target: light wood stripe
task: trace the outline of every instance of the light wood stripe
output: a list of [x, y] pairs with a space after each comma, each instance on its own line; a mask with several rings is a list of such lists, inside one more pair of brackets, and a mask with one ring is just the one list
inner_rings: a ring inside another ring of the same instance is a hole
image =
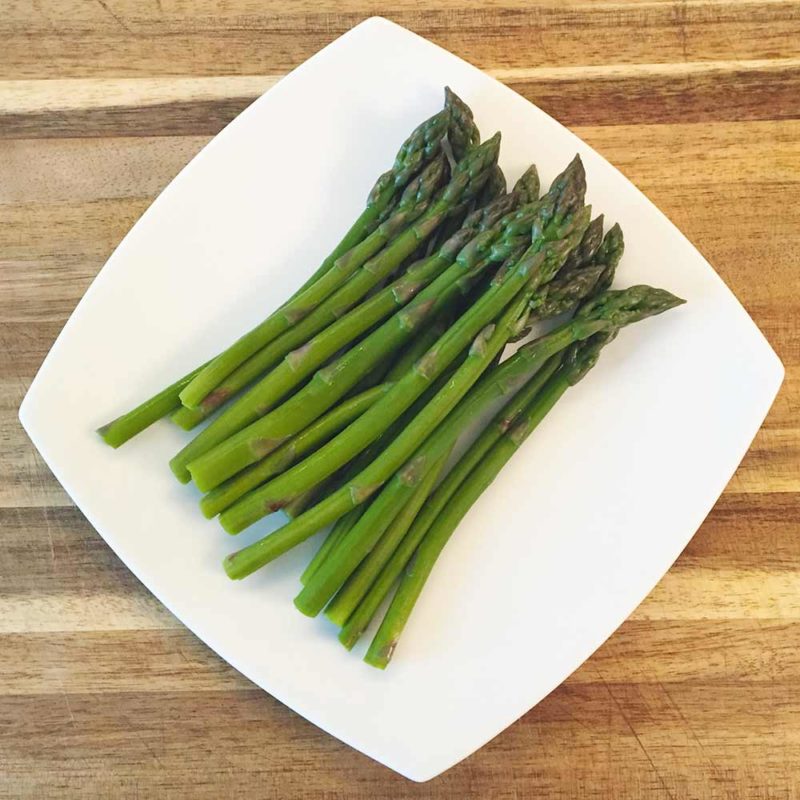
[[94, 3], [72, 0], [45, 8], [18, 0], [0, 28], [6, 79], [173, 75], [280, 74], [295, 66], [344, 31], [377, 11], [486, 68], [498, 68], [581, 64], [674, 62], [730, 59], [734, 40], [736, 58], [751, 60], [787, 56], [788, 42], [797, 41], [800, 26], [792, 0], [769, 2], [696, 2], [531, 4], [516, 0], [490, 6], [457, 4], [455, 0], [419, 8], [409, 0], [398, 0], [388, 5], [365, 0], [342, 9], [337, 3], [262, 6], [250, 0], [240, 0], [222, 8], [211, 0], [204, 3], [207, 12], [167, 2], [141, 3], [130, 0]]
[[[157, 105], [194, 100], [220, 100], [239, 97], [257, 97], [280, 81], [282, 74], [271, 75], [243, 75], [196, 77], [125, 78], [83, 78], [39, 80], [0, 80], [0, 114], [31, 114], [49, 110], [92, 109]], [[546, 66], [486, 69], [487, 74], [506, 84], [556, 81], [638, 79], [676, 76], [684, 79], [709, 76], [720, 77], [732, 72], [742, 73], [755, 72], [762, 75], [774, 76], [800, 69], [800, 58], [725, 60], [673, 63], [572, 65], [557, 67]]]
[[[794, 100], [800, 91], [800, 58], [644, 64], [607, 64], [505, 68], [486, 71], [569, 125], [663, 122], [796, 118], [800, 112]], [[88, 78], [0, 81], [0, 136], [42, 136], [130, 135], [133, 130], [142, 135], [161, 135], [218, 130], [280, 79], [281, 75], [236, 75], [211, 77]], [[768, 95], [752, 96], [753, 86], [768, 86]]]

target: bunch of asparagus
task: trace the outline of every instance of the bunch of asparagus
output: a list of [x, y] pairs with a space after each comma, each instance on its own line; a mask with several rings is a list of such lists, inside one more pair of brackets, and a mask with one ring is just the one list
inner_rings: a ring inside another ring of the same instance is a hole
[[[291, 520], [283, 527], [224, 559], [224, 568], [232, 579], [244, 578], [329, 525], [334, 525], [303, 574], [295, 606], [310, 617], [324, 611], [341, 629], [340, 641], [352, 649], [394, 588], [393, 598], [366, 656], [366, 662], [384, 669], [437, 558], [460, 520], [567, 389], [582, 378], [622, 328], [684, 302], [663, 290], [640, 285], [617, 291], [610, 288], [624, 248], [618, 224], [604, 233], [604, 220], [584, 204], [585, 173], [577, 156], [540, 197], [537, 171], [532, 165], [509, 192], [498, 164], [500, 134], [481, 142], [470, 108], [448, 88], [443, 109], [419, 125], [400, 148], [392, 168], [379, 177], [360, 216], [312, 276], [291, 298], [228, 348], [131, 411], [98, 430], [108, 444], [117, 447], [164, 415], [188, 431], [215, 412], [215, 417], [169, 463], [177, 478], [202, 490], [201, 511], [233, 535], [281, 508]], [[501, 401], [505, 404], [453, 465], [451, 455], [462, 435]], [[528, 337], [537, 323], [549, 318], [561, 323], [502, 360], [506, 344]]]

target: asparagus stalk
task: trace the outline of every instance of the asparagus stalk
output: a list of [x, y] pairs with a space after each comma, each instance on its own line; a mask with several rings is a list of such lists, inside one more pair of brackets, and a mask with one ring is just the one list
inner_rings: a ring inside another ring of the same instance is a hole
[[[219, 519], [229, 531], [237, 532], [263, 515], [265, 509], [277, 509], [347, 461], [377, 436], [413, 402], [483, 327], [493, 320], [524, 288], [531, 291], [549, 279], [588, 224], [588, 209], [584, 209], [562, 225], [555, 221], [540, 233], [535, 242], [513, 268], [507, 270], [473, 306], [465, 312], [416, 366], [395, 384], [383, 400], [315, 454], [239, 502]], [[241, 467], [239, 458], [222, 457], [213, 467], [216, 473], [223, 475]], [[555, 242], [547, 242], [548, 235], [557, 238]]]
[[[412, 336], [419, 326], [474, 284], [479, 270], [494, 262], [503, 260], [522, 245], [531, 241], [532, 228], [539, 246], [546, 240], [541, 224], [553, 219], [552, 236], [558, 233], [557, 220], [561, 220], [582, 198], [585, 182], [581, 163], [576, 158], [555, 181], [543, 199], [511, 211], [495, 220], [497, 210], [517, 201], [516, 189], [510, 200], [501, 199], [486, 210], [488, 227], [467, 239], [465, 246], [456, 234], [446, 246], [452, 246], [454, 263], [402, 310], [360, 344], [314, 376], [304, 389], [275, 410], [245, 428], [240, 423], [240, 419], [249, 420], [256, 414], [243, 399], [215, 422], [172, 460], [171, 466], [180, 479], [187, 472], [186, 465], [207, 451], [209, 455], [199, 465], [194, 463], [195, 473], [206, 486], [221, 480], [250, 463], [255, 448], [263, 447], [265, 442], [280, 442], [330, 407], [357, 381], [364, 370], [370, 369]], [[224, 441], [228, 432], [240, 428], [240, 432]], [[214, 442], [214, 450], [209, 449], [209, 441]], [[467, 237], [475, 227], [470, 224]]]
[[97, 433], [101, 436], [106, 443], [116, 449], [155, 422], [168, 414], [179, 405], [179, 393], [198, 372], [200, 367], [167, 387], [138, 406], [97, 429]]
[[[417, 448], [420, 442], [441, 420], [439, 413], [443, 407], [450, 410], [446, 395], [453, 391], [460, 400], [459, 371], [472, 372], [466, 362], [452, 378], [456, 388], [440, 392], [435, 399], [439, 401], [429, 410], [430, 405], [409, 424], [379, 456], [349, 484], [328, 497], [283, 528], [228, 556], [224, 562], [225, 570], [232, 579], [242, 579], [301, 542], [321, 528], [337, 519], [353, 507], [364, 502], [392, 475]], [[573, 343], [600, 332], [611, 330], [636, 319], [662, 312], [682, 301], [662, 290], [636, 286], [621, 292], [608, 291], [589, 303], [574, 318], [520, 352], [525, 352], [527, 360], [523, 365], [518, 361], [506, 368], [511, 359], [501, 365], [501, 372], [495, 377], [499, 382], [513, 381], [515, 377], [527, 375], [532, 366], [545, 360]], [[480, 409], [481, 393], [476, 392], [471, 401]], [[377, 405], [365, 413], [370, 414]]]
[[[368, 554], [338, 591], [325, 610], [325, 615], [338, 626], [344, 626], [350, 616], [374, 581], [382, 565], [389, 559], [404, 537], [419, 512], [428, 499], [443, 469], [447, 455], [427, 469], [418, 469], [409, 473], [409, 466], [405, 467], [399, 472], [403, 476], [414, 475], [414, 480], [410, 496], [406, 497], [405, 493], [397, 496], [401, 507], [380, 535], [376, 535], [376, 531], [371, 532], [374, 542]], [[361, 520], [361, 525], [384, 495], [386, 486], [383, 491], [370, 505]]]
[[[169, 464], [177, 478], [183, 482], [191, 480], [187, 465], [234, 433], [265, 414], [269, 407], [261, 402], [259, 386], [254, 388], [240, 399], [176, 455]], [[440, 310], [442, 306], [433, 301], [456, 279], [452, 272], [443, 280], [436, 280], [416, 298], [417, 302], [400, 317], [401, 325], [409, 330], [404, 338], [395, 337], [392, 343], [400, 344], [411, 335], [411, 329], [428, 319], [430, 310]], [[428, 274], [443, 269], [460, 252], [456, 247], [463, 249], [464, 241], [468, 241], [474, 225], [482, 226], [482, 211], [471, 224], [468, 230], [453, 237], [438, 254], [418, 268]], [[500, 200], [495, 208], [483, 210], [492, 220], [499, 210], [507, 210], [517, 200], [513, 197], [510, 201]], [[484, 143], [474, 153], [481, 152], [483, 159], [496, 157], [496, 147], [484, 147], [490, 143]], [[292, 414], [292, 418], [302, 427], [314, 419], [301, 410], [299, 414]], [[363, 359], [359, 358], [357, 376], [377, 364], [381, 360], [379, 356], [367, 367]], [[398, 239], [380, 255], [381, 260], [398, 243]], [[380, 355], [385, 358], [393, 350], [384, 348]], [[464, 162], [475, 163], [471, 153]], [[257, 435], [262, 440], [275, 437]], [[358, 308], [350, 313], [358, 317]], [[317, 406], [306, 406], [306, 412]], [[458, 270], [459, 277], [463, 277], [463, 270]], [[464, 173], [459, 177], [466, 179], [468, 173]], [[347, 388], [357, 383], [357, 377]], [[298, 432], [296, 427], [290, 433]], [[469, 190], [477, 190], [477, 185]]]
[[533, 166], [525, 170], [515, 184], [513, 191], [519, 197], [522, 204], [526, 204], [536, 201], [539, 196], [541, 186], [538, 171]]
[[[535, 369], [549, 349], [558, 350], [546, 341], [536, 341], [523, 346], [511, 358], [489, 370], [435, 432], [414, 454], [414, 459], [430, 461], [451, 450], [456, 440], [471, 421], [480, 416], [500, 398], [515, 393], [529, 373]], [[367, 626], [387, 593], [396, 580], [427, 529], [453, 492], [447, 488], [458, 476], [461, 465], [466, 462], [463, 456], [424, 507], [409, 533], [370, 587], [369, 593], [359, 604], [341, 633], [340, 639], [349, 649]], [[551, 357], [536, 374], [536, 385], [547, 378], [560, 361], [560, 356]], [[377, 564], [378, 557], [371, 553], [359, 568], [371, 573], [380, 568]]]
[[[363, 376], [380, 366], [380, 357], [389, 358], [437, 313], [447, 310], [474, 285], [490, 262], [484, 261], [443, 287], [443, 275], [377, 331], [317, 372], [309, 383], [271, 412], [238, 432], [240, 419], [259, 415], [253, 411], [249, 393], [228, 409], [172, 459], [169, 466], [183, 483], [192, 478], [187, 466], [191, 463], [202, 485], [210, 487], [272, 450], [329, 409], [362, 380]], [[236, 457], [240, 465], [230, 471], [216, 471], [219, 458], [224, 458], [222, 470]], [[200, 456], [209, 455], [198, 464]]]
[[[415, 180], [406, 188], [395, 212], [357, 245], [338, 257], [328, 271], [313, 284], [290, 300], [258, 327], [240, 339], [207, 367], [181, 392], [181, 402], [190, 408], [194, 407], [240, 364], [271, 340], [309, 314], [354, 272], [391, 241], [381, 255], [381, 264], [397, 266], [434, 232], [466, 195], [477, 193], [488, 178], [488, 169], [496, 162], [501, 137], [498, 134], [472, 150], [455, 167], [450, 181], [437, 197], [432, 200], [432, 181]], [[440, 171], [444, 165], [437, 161]]]
[[[473, 348], [470, 359], [460, 368], [442, 391], [401, 432], [376, 460], [342, 491], [337, 492], [278, 533], [229, 558], [226, 565], [232, 577], [243, 577], [305, 538], [320, 527], [335, 520], [353, 506], [365, 501], [415, 448], [418, 439], [425, 436], [449, 410], [476, 378], [487, 361], [491, 360], [496, 350], [486, 350], [479, 335], [478, 346]], [[413, 375], [418, 373], [423, 376], [435, 365], [438, 352], [435, 348], [422, 361]], [[236, 509], [233, 518], [225, 521], [229, 529], [240, 524], [235, 517], [241, 514], [241, 509]], [[562, 335], [562, 343], [553, 340], [557, 350], [571, 341]], [[493, 347], [504, 333], [502, 329], [492, 342]]]
[[389, 241], [405, 230], [426, 211], [445, 173], [445, 161], [439, 156], [406, 187], [396, 209], [367, 236], [355, 246], [338, 257], [331, 267], [310, 285], [295, 295], [263, 322], [239, 339], [201, 371], [180, 394], [181, 402], [189, 408], [196, 408], [215, 387], [238, 366], [271, 341], [306, 317], [339, 287], [354, 272], [381, 249]]
[[[293, 450], [291, 463], [286, 461], [284, 446], [266, 457], [263, 461], [240, 473], [225, 484], [232, 484], [225, 497], [215, 502], [218, 506], [222, 501], [226, 507], [243, 494], [289, 466], [298, 456], [314, 448], [320, 443], [326, 441], [375, 401], [416, 359], [438, 336], [436, 332], [445, 321], [441, 319], [428, 329], [395, 361], [372, 371], [341, 404], [315, 422], [288, 443]], [[283, 511], [292, 518], [318, 499], [326, 487], [318, 486], [302, 495]], [[214, 508], [204, 499], [201, 503], [201, 508], [206, 505], [210, 517], [222, 511], [222, 507]], [[272, 466], [271, 457], [277, 454], [281, 455], [277, 465]], [[355, 475], [361, 468], [357, 462], [352, 465]], [[250, 470], [260, 468], [258, 475], [250, 475]], [[206, 497], [215, 496], [216, 489]], [[271, 464], [262, 466], [264, 461]]]
[[568, 388], [578, 382], [596, 363], [600, 350], [613, 335], [600, 334], [587, 340], [572, 345], [560, 367], [532, 397], [525, 391], [527, 402], [511, 426], [504, 425], [502, 420], [488, 431], [488, 436], [477, 439], [476, 446], [484, 451], [479, 457], [468, 455], [468, 460], [475, 465], [461, 480], [426, 533], [408, 566], [381, 625], [369, 648], [364, 660], [372, 666], [385, 669], [391, 659], [403, 630], [435, 563], [454, 530], [475, 502], [488, 487], [524, 441], [545, 417]]
[[200, 502], [201, 511], [208, 518], [214, 517], [252, 489], [286, 469], [304, 455], [328, 440], [334, 435], [342, 430], [386, 392], [391, 384], [384, 383], [365, 391], [342, 403], [260, 461], [222, 484], [204, 496]]
[[[338, 638], [349, 650], [353, 647], [369, 624], [384, 598], [392, 587], [428, 529], [466, 476], [482, 459], [502, 432], [510, 428], [528, 404], [560, 365], [563, 355], [559, 353], [551, 357], [516, 394], [512, 394], [496, 416], [447, 474], [442, 482], [427, 499], [419, 514], [415, 513], [404, 530], [399, 531], [396, 540], [374, 548], [344, 585], [326, 612], [327, 616], [342, 627]], [[470, 421], [459, 406], [448, 419], [446, 424], [416, 452], [414, 458], [429, 458], [441, 449], [449, 451]], [[492, 383], [500, 367], [496, 367], [482, 379]], [[492, 393], [484, 394], [483, 406], [488, 406], [493, 399]], [[505, 382], [500, 382], [497, 390], [502, 391]]]
[[591, 262], [602, 243], [603, 237], [604, 215], [600, 214], [589, 225], [580, 243], [567, 257], [558, 277], [569, 274], [575, 270], [585, 266]]
[[[351, 580], [351, 585], [340, 602], [335, 604], [330, 617], [338, 624], [343, 624], [384, 563], [395, 549], [397, 542], [413, 519], [417, 511], [409, 518], [402, 518], [393, 531], [383, 534], [398, 516], [403, 517], [402, 510], [420, 484], [425, 484], [432, 488], [432, 484], [450, 453], [462, 429], [459, 425], [448, 420], [418, 449], [413, 458], [384, 485], [379, 495], [370, 505], [359, 524], [354, 527], [295, 599], [295, 605], [304, 613], [314, 617], [320, 611], [337, 590]], [[501, 318], [495, 354], [499, 356], [504, 346], [519, 325], [524, 324], [526, 306], [533, 289], [530, 285], [519, 295]], [[366, 568], [358, 578], [353, 572], [359, 565]], [[421, 505], [426, 497], [418, 497], [416, 501]], [[460, 416], [455, 410], [451, 416], [458, 420]], [[430, 471], [435, 471], [437, 475], [430, 477]]]
[[[251, 355], [243, 360], [193, 407], [184, 406], [173, 415], [172, 420], [186, 430], [190, 430], [246, 386], [261, 376], [294, 350], [309, 341], [312, 337], [338, 321], [364, 298], [369, 298], [357, 308], [358, 313], [351, 318], [361, 324], [361, 328], [354, 331], [353, 336], [368, 328], [394, 307], [388, 291], [381, 296], [381, 301], [375, 302], [375, 297], [367, 297], [371, 291], [394, 272], [399, 263], [381, 252], [361, 266], [329, 296], [324, 299], [309, 313], [296, 321], [291, 327], [274, 337]], [[401, 210], [408, 195], [422, 208], [438, 187], [444, 174], [444, 161], [440, 158], [430, 163], [422, 173], [407, 187], [400, 205]], [[374, 235], [381, 231], [387, 236], [391, 236], [392, 226], [402, 219], [399, 212], [381, 225]], [[420, 274], [419, 278], [424, 286], [424, 275]], [[213, 375], [210, 366], [207, 375]]]
[[[448, 371], [443, 374], [429, 392], [424, 395], [375, 442], [363, 451], [348, 467], [344, 483], [350, 481], [372, 462], [384, 448], [415, 415], [450, 376], [452, 372]], [[386, 376], [386, 382], [393, 383], [407, 371], [421, 357], [446, 329], [446, 320], [442, 319], [421, 334], [407, 349], [390, 369]], [[362, 505], [357, 507], [337, 521], [308, 566], [301, 576], [301, 583], [305, 583], [321, 564], [336, 548], [343, 537], [358, 520], [366, 508]]]
[[[418, 537], [422, 540], [403, 578], [387, 613], [365, 657], [367, 663], [382, 669], [388, 665], [406, 623], [438, 556], [461, 520], [511, 457], [568, 388], [579, 382], [596, 363], [603, 347], [615, 338], [621, 328], [674, 307], [685, 302], [664, 291], [638, 285], [624, 292], [605, 292], [587, 301], [578, 314], [590, 318], [602, 308], [609, 312], [614, 305], [617, 324], [569, 347], [558, 368], [539, 391], [536, 380], [512, 402], [512, 415], [503, 414], [494, 426], [478, 438], [465, 456], [463, 468], [454, 471], [452, 480], [444, 482], [441, 488], [443, 502], [430, 504], [437, 507], [435, 518], [430, 517]], [[367, 626], [363, 619], [355, 620], [349, 637], [343, 635], [347, 643]], [[362, 613], [363, 618], [374, 615], [375, 597]], [[386, 574], [383, 585], [392, 575]]]
[[329, 491], [330, 487], [335, 481], [335, 476], [318, 485], [313, 487], [295, 498], [288, 504], [284, 507], [283, 512], [290, 520], [299, 516], [312, 505], [317, 502]]
[[[305, 615], [314, 616], [320, 612], [367, 554], [388, 525], [400, 511], [411, 493], [434, 465], [422, 460], [413, 462], [408, 470], [401, 471], [395, 480], [384, 489], [335, 551], [309, 580], [294, 600], [295, 606]], [[419, 428], [421, 418], [430, 430], [445, 416], [487, 367], [495, 355], [501, 350], [527, 306], [528, 298], [524, 294], [513, 301], [496, 324], [491, 323], [478, 335], [465, 362], [445, 388], [430, 401], [406, 430]], [[374, 494], [376, 487], [369, 486], [364, 493], [370, 495]], [[402, 435], [384, 452], [390, 452]]]
[[316, 573], [320, 566], [336, 548], [349, 531], [358, 521], [365, 510], [364, 506], [358, 506], [337, 520], [328, 534], [300, 577], [301, 584], [305, 585], [312, 576]]
[[[369, 262], [342, 287], [306, 318], [259, 351], [238, 367], [193, 410], [182, 406], [172, 415], [172, 421], [189, 431], [243, 388], [262, 375], [290, 350], [306, 342], [313, 333], [336, 321], [350, 308], [355, 300], [354, 296], [374, 275]], [[436, 255], [443, 267], [449, 265], [472, 232], [476, 233], [488, 227], [487, 219], [499, 219], [515, 204], [532, 202], [538, 198], [539, 179], [535, 167], [531, 166], [520, 179], [510, 195], [502, 197], [505, 187], [505, 179], [499, 167], [495, 166], [480, 196], [474, 202], [477, 210], [462, 221], [456, 216], [437, 231], [430, 241], [429, 255]], [[242, 405], [251, 407], [248, 422], [256, 418], [254, 397], [248, 394]], [[225, 432], [216, 428], [214, 437], [218, 442], [225, 438]], [[240, 405], [227, 420], [232, 423], [234, 419], [239, 420]], [[182, 472], [183, 479], [188, 479], [187, 473]], [[193, 451], [195, 457], [203, 453]], [[245, 424], [238, 421], [240, 428]]]
[[[337, 259], [352, 248], [370, 233], [395, 202], [399, 191], [428, 163], [439, 155], [443, 139], [451, 123], [451, 108], [447, 104], [444, 109], [419, 125], [403, 144], [397, 154], [392, 169], [380, 176], [369, 195], [365, 209], [340, 242], [310, 278], [298, 290], [292, 299], [305, 291], [329, 270]], [[168, 387], [116, 420], [100, 429], [100, 433], [113, 446], [117, 447], [158, 419], [157, 412], [164, 416], [179, 407], [180, 401], [179, 395], [197, 377], [218, 358], [225, 358], [223, 353], [184, 376]], [[179, 423], [185, 426], [194, 424], [191, 419], [179, 418]]]
[[[321, 366], [334, 354], [391, 313], [406, 305], [442, 271], [447, 260], [446, 256], [438, 255], [426, 259], [411, 267], [403, 276], [362, 304], [356, 309], [327, 327], [299, 348], [288, 353], [281, 362], [257, 383], [247, 394], [242, 404], [256, 405], [261, 414], [273, 407], [317, 368]], [[188, 470], [202, 492], [214, 487], [204, 479], [204, 466], [210, 460], [207, 453], [188, 463]]]
[[[306, 318], [259, 351], [236, 369], [195, 409], [180, 407], [172, 416], [172, 420], [186, 430], [192, 429], [245, 387], [262, 377], [251, 389], [224, 412], [225, 417], [188, 446], [187, 450], [174, 460], [174, 469], [180, 480], [189, 480], [184, 465], [258, 417], [274, 400], [274, 383], [268, 382], [266, 373], [296, 348], [308, 342], [316, 332], [326, 331], [328, 326], [350, 325], [355, 338], [358, 331], [366, 330], [389, 311], [407, 303], [448, 265], [440, 260], [447, 251], [411, 264], [404, 275], [387, 288], [353, 308], [360, 296], [367, 293], [366, 284], [371, 284], [377, 276], [368, 263], [342, 287]], [[465, 238], [462, 231], [457, 241]]]
[[[424, 247], [424, 256], [429, 256], [435, 253], [453, 236], [462, 228], [471, 227], [470, 221], [475, 218], [476, 210], [480, 212], [501, 198], [507, 197], [505, 178], [499, 166], [495, 165], [491, 171], [486, 183], [478, 195], [463, 202], [448, 220], [440, 226]], [[507, 198], [506, 203], [515, 203], [519, 201], [521, 195], [515, 195]]]
[[564, 392], [568, 385], [558, 373], [545, 386], [527, 416], [524, 426], [515, 426], [502, 443], [506, 447], [495, 445], [485, 457], [481, 468], [476, 470], [459, 488], [422, 541], [404, 575], [378, 631], [369, 648], [364, 660], [371, 665], [383, 669], [387, 666], [393, 654], [400, 636], [437, 558], [455, 528], [472, 505], [489, 485], [519, 445], [524, 436], [538, 424]]

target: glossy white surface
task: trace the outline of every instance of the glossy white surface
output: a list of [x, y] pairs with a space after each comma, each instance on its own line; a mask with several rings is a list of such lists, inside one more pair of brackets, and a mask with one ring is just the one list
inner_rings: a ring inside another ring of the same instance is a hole
[[[783, 367], [749, 317], [700, 254], [644, 196], [607, 162], [540, 110], [465, 62], [384, 19], [363, 22], [280, 82], [225, 129], [173, 181], [120, 244], [64, 328], [23, 401], [21, 421], [57, 477], [110, 546], [154, 594], [210, 647], [264, 689], [328, 732], [415, 781], [430, 779], [484, 744], [550, 692], [600, 645], [648, 593], [685, 546], [727, 483], [768, 410], [782, 379]], [[233, 540], [199, 514], [196, 491], [176, 484], [166, 462], [188, 436], [163, 421], [115, 452], [100, 442], [93, 429], [181, 374], [259, 320], [311, 272], [360, 210], [375, 175], [387, 168], [397, 147], [412, 127], [441, 106], [443, 85], [450, 84], [473, 108], [484, 136], [503, 130], [501, 163], [511, 181], [534, 160], [546, 185], [578, 150], [587, 169], [590, 203], [624, 228], [627, 246], [616, 284], [653, 283], [687, 298], [688, 305], [623, 333], [580, 387], [568, 393], [461, 526], [436, 567], [388, 671], [379, 673], [339, 646], [331, 625], [303, 617], [292, 607], [299, 573], [317, 542], [310, 542], [244, 582], [231, 583], [220, 568], [222, 556], [283, 522], [279, 514]]]

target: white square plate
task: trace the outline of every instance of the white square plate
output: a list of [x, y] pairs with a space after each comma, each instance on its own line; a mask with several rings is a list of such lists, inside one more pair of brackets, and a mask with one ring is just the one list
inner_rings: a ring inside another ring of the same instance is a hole
[[[586, 659], [638, 605], [686, 545], [726, 485], [765, 416], [783, 377], [782, 365], [746, 313], [705, 260], [664, 216], [612, 166], [549, 116], [467, 63], [390, 22], [375, 17], [361, 24], [306, 62], [241, 114], [182, 171], [126, 236], [83, 298], [50, 352], [23, 402], [19, 418], [54, 473], [104, 539], [150, 590], [200, 638], [254, 682], [320, 727], [412, 780], [428, 780], [470, 754], [537, 703]], [[308, 275], [359, 211], [374, 177], [388, 166], [398, 145], [419, 121], [441, 107], [443, 85], [451, 85], [473, 108], [484, 137], [502, 129], [501, 164], [511, 181], [534, 160], [545, 185], [579, 151], [587, 169], [590, 203], [623, 226], [627, 244], [617, 282], [658, 284], [689, 300], [686, 306], [624, 332], [581, 386], [568, 394], [469, 515], [441, 559], [387, 672], [376, 671], [339, 646], [331, 626], [302, 617], [291, 604], [314, 541], [241, 583], [230, 582], [219, 565], [223, 555], [281, 523], [280, 514], [234, 540], [200, 516], [194, 491], [176, 484], [166, 463], [188, 436], [164, 421], [115, 452], [103, 444], [93, 429], [200, 362], [260, 319]]]

